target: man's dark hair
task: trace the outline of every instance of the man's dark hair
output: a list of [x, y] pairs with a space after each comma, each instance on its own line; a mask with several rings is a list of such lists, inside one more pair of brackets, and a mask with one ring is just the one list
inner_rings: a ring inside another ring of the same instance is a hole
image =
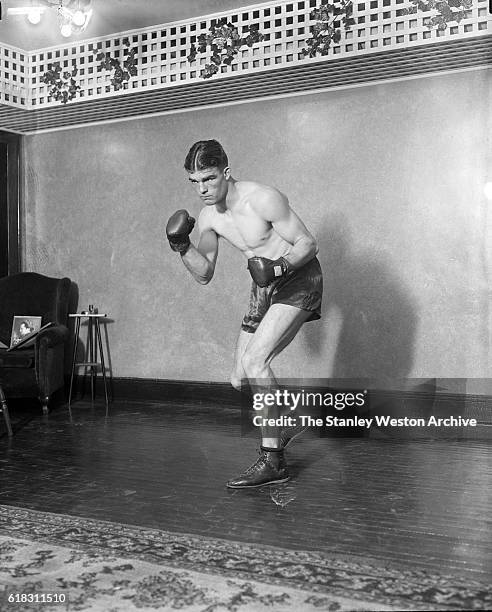
[[184, 167], [189, 172], [196, 172], [207, 168], [216, 167], [222, 170], [229, 165], [228, 158], [224, 150], [219, 142], [215, 140], [206, 140], [196, 142], [190, 149], [186, 157]]

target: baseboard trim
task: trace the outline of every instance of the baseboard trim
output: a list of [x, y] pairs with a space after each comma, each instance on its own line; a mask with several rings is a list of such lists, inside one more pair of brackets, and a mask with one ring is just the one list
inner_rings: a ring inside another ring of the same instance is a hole
[[[241, 405], [241, 394], [231, 387], [229, 383], [209, 381], [200, 381], [117, 377], [108, 382], [112, 397], [117, 401], [130, 402], [136, 401], [155, 402], [187, 402], [210, 403], [239, 409]], [[452, 393], [444, 391], [370, 389], [371, 406], [389, 404], [402, 407], [408, 403], [427, 405], [434, 404], [450, 414], [455, 410], [471, 412], [480, 424], [492, 426], [492, 396], [460, 393]], [[104, 392], [102, 379], [99, 375], [96, 382], [96, 395], [101, 398]], [[80, 393], [82, 389], [83, 376], [77, 376], [75, 382], [75, 392]], [[85, 393], [90, 392], [89, 378], [85, 377]]]
[[[176, 402], [215, 402], [220, 405], [241, 408], [241, 394], [234, 389], [227, 383], [200, 381], [137, 378], [127, 377], [118, 377], [108, 381], [108, 386], [112, 397], [117, 401]], [[96, 393], [98, 397], [103, 396], [104, 392], [102, 377], [98, 376], [96, 384]], [[80, 393], [83, 385], [83, 376], [76, 376], [74, 384], [75, 393]], [[85, 393], [90, 389], [89, 377], [85, 377]]]

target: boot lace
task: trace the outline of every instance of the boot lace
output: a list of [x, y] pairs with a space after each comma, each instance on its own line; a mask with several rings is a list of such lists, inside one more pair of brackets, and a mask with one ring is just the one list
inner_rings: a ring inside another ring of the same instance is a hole
[[264, 452], [260, 450], [260, 455], [256, 461], [255, 463], [254, 463], [249, 467], [245, 470], [244, 475], [249, 475], [258, 471], [267, 463], [266, 456]]

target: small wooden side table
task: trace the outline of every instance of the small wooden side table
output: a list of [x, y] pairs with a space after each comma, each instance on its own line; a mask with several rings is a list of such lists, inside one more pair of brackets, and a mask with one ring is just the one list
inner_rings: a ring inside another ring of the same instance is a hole
[[[97, 376], [97, 369], [101, 367], [103, 381], [106, 409], [108, 409], [108, 396], [106, 370], [100, 326], [100, 321], [109, 315], [90, 311], [72, 314], [68, 314], [70, 318], [75, 318], [76, 322], [75, 333], [75, 339], [73, 353], [71, 373], [69, 397], [69, 409], [71, 405], [75, 369], [78, 367], [90, 368], [91, 386], [91, 398], [94, 402], [95, 394], [95, 380]], [[85, 358], [90, 360], [78, 362], [76, 360], [77, 351], [80, 333], [81, 320], [85, 318], [88, 320], [88, 328], [86, 353]], [[98, 350], [99, 352], [99, 362], [98, 359]]]
[[13, 436], [13, 433], [8, 408], [5, 396], [2, 388], [0, 385], [0, 411], [2, 412], [4, 419], [7, 431], [9, 437]]

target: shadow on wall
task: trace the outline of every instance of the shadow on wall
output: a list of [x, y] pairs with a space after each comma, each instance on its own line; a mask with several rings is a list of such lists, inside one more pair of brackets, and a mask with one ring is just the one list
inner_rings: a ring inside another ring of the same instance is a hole
[[324, 343], [329, 341], [328, 314], [335, 306], [341, 314], [340, 328], [331, 371], [326, 374], [334, 378], [369, 378], [384, 382], [408, 377], [412, 369], [415, 339], [418, 319], [416, 302], [382, 255], [370, 250], [356, 251], [353, 246], [348, 225], [343, 216], [338, 214], [324, 220], [323, 226], [319, 227], [317, 235], [322, 237], [319, 241], [319, 256], [324, 276], [323, 318], [325, 324], [322, 330], [308, 329], [306, 333], [312, 351], [318, 355], [325, 351]]

